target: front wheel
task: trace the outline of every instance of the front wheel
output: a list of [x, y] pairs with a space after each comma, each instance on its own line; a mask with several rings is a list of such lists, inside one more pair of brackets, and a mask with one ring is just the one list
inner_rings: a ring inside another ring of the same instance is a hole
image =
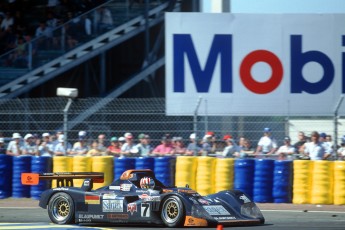
[[57, 224], [70, 224], [74, 223], [74, 203], [70, 195], [66, 193], [62, 192], [61, 192], [54, 194], [50, 199], [48, 205], [48, 213], [51, 220], [53, 222]]
[[176, 196], [169, 196], [168, 198], [164, 200], [162, 207], [161, 213], [161, 217], [164, 223], [167, 227], [177, 227], [182, 225], [184, 221], [185, 217], [185, 212], [183, 204], [180, 198]]

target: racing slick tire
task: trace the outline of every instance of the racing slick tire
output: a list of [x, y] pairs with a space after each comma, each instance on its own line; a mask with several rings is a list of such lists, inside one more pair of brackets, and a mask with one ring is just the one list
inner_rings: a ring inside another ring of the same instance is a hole
[[164, 223], [167, 227], [177, 227], [181, 226], [184, 222], [185, 218], [185, 211], [184, 206], [180, 198], [176, 196], [169, 196], [164, 200], [161, 211], [161, 218]]
[[70, 195], [66, 193], [62, 192], [58, 192], [51, 197], [48, 204], [48, 213], [51, 220], [53, 222], [57, 224], [71, 224], [75, 222], [74, 215], [75, 217], [75, 208], [74, 203]]

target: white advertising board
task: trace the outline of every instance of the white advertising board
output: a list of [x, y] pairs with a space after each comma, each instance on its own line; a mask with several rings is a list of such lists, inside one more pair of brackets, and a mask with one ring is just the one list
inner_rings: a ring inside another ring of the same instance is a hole
[[[207, 109], [199, 108], [198, 115], [235, 115], [258, 116], [276, 115], [281, 116], [295, 116], [308, 115], [328, 116], [334, 114], [334, 109], [342, 94], [345, 94], [345, 14], [266, 14], [196, 13], [166, 13], [165, 49], [166, 53], [166, 115], [193, 115], [197, 102], [201, 96], [203, 102], [207, 102]], [[345, 112], [345, 105], [340, 107], [339, 115]]]

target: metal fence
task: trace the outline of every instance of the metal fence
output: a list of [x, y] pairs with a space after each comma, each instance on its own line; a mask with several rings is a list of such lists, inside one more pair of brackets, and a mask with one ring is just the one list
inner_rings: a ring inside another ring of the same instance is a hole
[[[241, 116], [166, 116], [165, 111], [165, 98], [160, 98], [89, 98], [85, 99], [76, 99], [72, 104], [68, 112], [68, 141], [72, 143], [77, 139], [79, 130], [87, 131], [90, 139], [96, 139], [99, 134], [104, 133], [109, 139], [113, 136], [121, 137], [126, 132], [131, 132], [136, 138], [141, 132], [150, 135], [154, 146], [158, 144], [162, 135], [168, 133], [172, 136], [182, 137], [187, 143], [190, 134], [196, 129], [198, 137], [202, 138], [206, 131], [213, 131], [220, 140], [225, 134], [231, 134], [237, 141], [240, 136], [244, 136], [250, 140], [254, 147], [263, 133], [264, 127], [270, 127], [275, 138], [279, 145], [283, 144], [283, 137], [290, 134], [292, 141], [297, 141], [297, 131], [304, 131], [307, 135], [314, 130], [330, 134], [334, 133], [333, 117], [305, 117], [301, 118], [295, 117]], [[45, 132], [53, 133], [64, 128], [64, 116], [63, 111], [67, 102], [66, 98], [58, 97], [54, 98], [28, 98], [22, 99], [0, 100], [0, 132], [6, 137], [10, 138], [15, 131], [23, 135], [30, 133], [40, 135]], [[336, 125], [340, 126], [338, 135], [341, 137], [345, 132], [342, 128], [342, 120]]]

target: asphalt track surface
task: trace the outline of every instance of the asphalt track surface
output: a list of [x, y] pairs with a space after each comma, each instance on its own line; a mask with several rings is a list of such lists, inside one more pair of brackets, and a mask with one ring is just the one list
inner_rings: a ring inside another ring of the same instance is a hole
[[[258, 204], [264, 215], [266, 220], [266, 224], [259, 226], [225, 227], [222, 229], [239, 229], [243, 230], [254, 229], [275, 229], [293, 230], [300, 229], [340, 229], [345, 230], [345, 206], [327, 205], [305, 205], [283, 204]], [[11, 198], [0, 200], [0, 229], [92, 229], [96, 230], [107, 229], [124, 229], [139, 230], [154, 229], [165, 229], [161, 227], [154, 227], [140, 226], [132, 227], [101, 225], [57, 225], [51, 223], [46, 210], [38, 207], [38, 201], [30, 199], [14, 199]], [[199, 229], [217, 229], [215, 228], [196, 228]], [[192, 229], [190, 228], [179, 228], [180, 230], [185, 229]], [[172, 228], [164, 228], [167, 229], [174, 229]]]

